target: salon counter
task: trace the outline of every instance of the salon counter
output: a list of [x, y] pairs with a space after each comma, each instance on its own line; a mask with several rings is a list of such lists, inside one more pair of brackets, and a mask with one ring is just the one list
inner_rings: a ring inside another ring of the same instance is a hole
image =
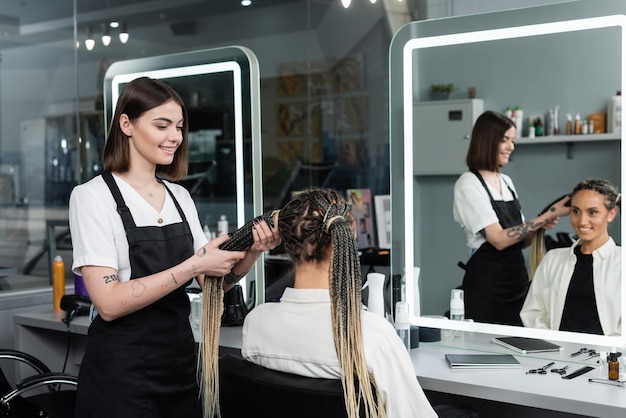
[[[410, 352], [416, 374], [422, 387], [427, 391], [492, 401], [502, 403], [501, 414], [506, 415], [507, 404], [553, 411], [586, 416], [623, 418], [626, 414], [626, 388], [588, 382], [588, 378], [600, 376], [597, 358], [582, 360], [583, 356], [569, 357], [581, 348], [580, 344], [562, 343], [564, 350], [560, 352], [523, 355], [492, 343], [493, 335], [464, 332], [458, 332], [456, 337], [444, 329], [441, 341], [432, 343], [420, 343], [420, 347]], [[62, 369], [67, 343], [66, 325], [61, 321], [64, 313], [41, 313], [19, 314], [14, 316], [16, 349], [23, 350], [40, 358], [54, 370]], [[477, 369], [461, 370], [449, 368], [444, 357], [447, 353], [486, 353], [514, 354], [523, 366], [518, 369]], [[67, 371], [77, 373], [84, 348], [88, 325], [87, 317], [77, 317], [70, 326], [72, 334]], [[587, 365], [595, 367], [592, 371], [571, 380], [562, 379], [559, 374], [549, 372], [545, 375], [525, 374], [528, 370], [541, 367], [553, 360], [555, 367], [561, 367], [572, 362], [569, 373]], [[241, 327], [222, 327], [219, 344], [226, 348], [241, 349]], [[586, 346], [599, 350], [607, 350], [606, 347]]]

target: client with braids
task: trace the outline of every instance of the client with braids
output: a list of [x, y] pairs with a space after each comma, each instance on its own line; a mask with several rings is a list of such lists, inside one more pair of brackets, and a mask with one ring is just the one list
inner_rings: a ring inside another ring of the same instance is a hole
[[528, 327], [608, 335], [619, 335], [621, 328], [621, 249], [608, 234], [608, 226], [615, 219], [620, 203], [620, 195], [615, 187], [605, 179], [588, 179], [577, 184], [571, 194], [571, 208], [570, 217], [573, 228], [579, 239], [569, 248], [557, 248], [547, 252], [538, 267], [520, 314], [523, 324]]
[[258, 306], [249, 313], [244, 323], [242, 353], [245, 359], [271, 369], [311, 377], [341, 379], [348, 418], [359, 417], [359, 407], [363, 408], [367, 417], [437, 417], [416, 379], [410, 357], [391, 324], [381, 317], [361, 309], [361, 275], [356, 242], [356, 227], [349, 203], [337, 192], [326, 189], [311, 189], [295, 196], [277, 215], [277, 227], [286, 251], [294, 263], [295, 273], [294, 287], [286, 289], [279, 303], [266, 303]]

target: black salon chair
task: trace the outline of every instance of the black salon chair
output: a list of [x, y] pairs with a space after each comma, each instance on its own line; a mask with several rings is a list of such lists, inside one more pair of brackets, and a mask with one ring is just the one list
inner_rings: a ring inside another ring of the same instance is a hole
[[[344, 401], [341, 380], [312, 378], [271, 370], [247, 361], [234, 355], [227, 354], [220, 357], [219, 361], [220, 379], [220, 403], [222, 418], [258, 417], [287, 418], [297, 417], [302, 418], [308, 418], [331, 417], [336, 418], [347, 417]], [[366, 416], [361, 410], [361, 416]]]
[[21, 418], [66, 418], [74, 416], [74, 408], [76, 397], [77, 377], [66, 373], [54, 373], [40, 360], [26, 353], [20, 351], [7, 349], [0, 349], [0, 359], [2, 365], [22, 363], [29, 366], [37, 373], [13, 384], [9, 383], [4, 372], [0, 366], [0, 417]]

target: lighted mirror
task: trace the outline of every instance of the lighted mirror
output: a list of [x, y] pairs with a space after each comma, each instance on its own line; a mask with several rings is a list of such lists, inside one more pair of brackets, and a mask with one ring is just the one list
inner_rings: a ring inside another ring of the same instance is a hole
[[[259, 86], [259, 71], [256, 56], [248, 49], [241, 47], [222, 48], [116, 62], [106, 72], [104, 90], [106, 124], [108, 128], [119, 95], [125, 84], [138, 77], [145, 76], [162, 80], [171, 85], [182, 97], [188, 109], [190, 161], [188, 177], [181, 182], [190, 192], [196, 204], [201, 223], [209, 226], [210, 230], [215, 232], [220, 215], [226, 215], [231, 232], [263, 212], [261, 183], [252, 179], [261, 179], [261, 160]], [[241, 283], [248, 305], [263, 301], [264, 287], [263, 261], [261, 259]]]
[[[483, 109], [503, 112], [507, 106], [521, 106], [526, 113], [521, 135], [528, 136], [528, 116], [535, 114], [545, 116], [551, 107], [559, 106], [562, 127], [567, 113], [586, 115], [606, 109], [606, 102], [619, 90], [624, 90], [626, 16], [616, 15], [546, 23], [545, 9], [538, 8], [535, 16], [531, 9], [497, 16], [474, 16], [467, 19], [447, 19], [409, 23], [394, 36], [390, 57], [390, 119], [392, 226], [392, 274], [405, 275], [407, 297], [414, 307], [420, 305], [420, 313], [413, 310], [411, 321], [414, 325], [530, 337], [611, 346], [623, 346], [626, 340], [623, 321], [621, 336], [603, 336], [482, 323], [452, 321], [441, 318], [449, 308], [450, 290], [462, 284], [463, 272], [456, 264], [468, 258], [465, 235], [452, 215], [454, 181], [466, 170], [465, 157], [473, 122]], [[514, 180], [525, 217], [529, 220], [558, 196], [570, 191], [576, 183], [588, 177], [607, 178], [621, 190], [624, 182], [621, 166], [624, 153], [621, 144], [625, 128], [623, 123], [619, 132], [586, 136], [525, 138], [518, 139], [511, 161], [502, 171]], [[428, 96], [429, 86], [436, 83], [453, 83], [456, 87], [450, 100], [433, 102]], [[465, 122], [464, 134], [453, 138], [448, 134], [447, 123]], [[624, 235], [621, 219], [608, 230], [619, 246]], [[443, 105], [446, 120], [442, 122], [428, 116], [429, 109]], [[552, 233], [572, 231], [569, 218], [563, 218]], [[469, 86], [477, 93], [474, 100], [467, 97]], [[622, 318], [626, 318], [626, 309], [622, 303]], [[414, 303], [415, 294], [420, 296], [420, 304]], [[417, 281], [414, 266], [419, 268], [420, 273]], [[622, 302], [626, 289], [622, 285]], [[527, 20], [533, 24], [519, 25]]]

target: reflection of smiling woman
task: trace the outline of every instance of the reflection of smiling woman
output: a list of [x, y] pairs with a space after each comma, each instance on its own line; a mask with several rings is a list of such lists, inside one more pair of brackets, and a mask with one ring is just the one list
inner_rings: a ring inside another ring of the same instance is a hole
[[471, 256], [466, 265], [462, 265], [465, 270], [463, 285], [465, 293], [465, 316], [476, 321], [513, 325], [521, 325], [519, 313], [528, 289], [528, 276], [522, 251], [530, 242], [536, 230], [553, 228], [558, 217], [570, 213], [565, 204], [567, 197], [556, 203], [545, 213], [529, 221], [524, 220], [512, 179], [500, 171], [506, 165], [514, 149], [515, 125], [510, 119], [501, 114], [487, 110], [477, 120], [473, 129], [466, 160], [469, 170], [461, 175], [454, 186], [454, 219], [465, 231]]
[[571, 221], [574, 230], [580, 239], [569, 248], [553, 249], [546, 254], [538, 268], [520, 315], [525, 326], [537, 328], [610, 335], [621, 335], [621, 249], [608, 234], [608, 226], [615, 218], [620, 201], [620, 196], [615, 187], [605, 180], [589, 179], [578, 184], [572, 192]]

